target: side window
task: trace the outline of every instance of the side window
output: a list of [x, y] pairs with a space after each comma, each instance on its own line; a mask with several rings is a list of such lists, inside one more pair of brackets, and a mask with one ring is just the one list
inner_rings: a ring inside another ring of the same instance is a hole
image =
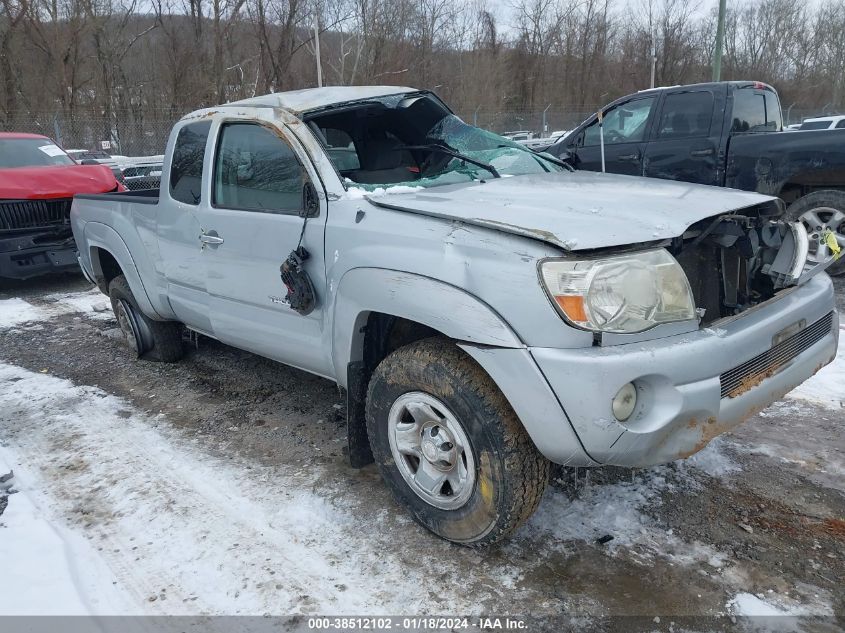
[[707, 91], [670, 94], [665, 99], [657, 129], [657, 139], [691, 138], [708, 136], [711, 124], [714, 100], [713, 94]]
[[[604, 114], [604, 144], [613, 144], [633, 142], [641, 142], [644, 138], [648, 119], [655, 100], [654, 96], [627, 102], [611, 109]], [[585, 129], [583, 146], [596, 146], [600, 144], [600, 137], [598, 121], [596, 121]]]
[[838, 122], [835, 129], [845, 129], [845, 119], [843, 119]]
[[302, 210], [304, 180], [302, 167], [292, 149], [273, 131], [261, 125], [250, 123], [230, 123], [222, 128], [214, 166], [214, 189], [213, 202], [215, 206], [234, 209], [281, 213], [298, 212]]
[[731, 132], [750, 132], [773, 131], [779, 129], [781, 117], [780, 109], [775, 95], [769, 91], [749, 87], [736, 89], [733, 94], [732, 127]]
[[203, 167], [204, 154], [211, 124], [210, 120], [186, 125], [180, 130], [174, 147], [169, 186], [171, 197], [176, 200], [191, 205], [198, 205], [201, 199], [201, 183]]

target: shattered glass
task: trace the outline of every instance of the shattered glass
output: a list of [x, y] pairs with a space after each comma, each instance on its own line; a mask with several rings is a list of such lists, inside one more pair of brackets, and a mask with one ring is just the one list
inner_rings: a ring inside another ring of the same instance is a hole
[[[350, 160], [340, 160], [332, 143], [323, 143], [338, 172], [343, 174], [344, 185], [348, 188], [380, 193], [399, 187], [417, 189], [491, 179], [498, 176], [505, 177], [563, 171], [563, 167], [520, 144], [491, 132], [469, 125], [427, 95], [395, 95], [361, 103], [362, 108], [383, 108], [384, 114], [370, 117], [366, 125], [378, 131], [387, 130], [385, 136], [396, 141], [396, 151], [407, 150], [417, 153], [418, 166], [405, 164], [409, 172], [408, 179], [397, 182], [391, 178], [383, 182], [371, 182], [378, 179], [377, 171], [371, 172], [368, 178], [356, 178], [355, 171], [359, 165]], [[482, 166], [438, 150], [430, 146], [439, 146], [479, 163], [491, 166], [496, 173]], [[343, 150], [354, 154], [355, 146], [350, 143]], [[335, 124], [325, 124], [329, 128], [341, 126]], [[428, 119], [422, 128], [417, 126]], [[433, 123], [427, 131], [425, 125]]]

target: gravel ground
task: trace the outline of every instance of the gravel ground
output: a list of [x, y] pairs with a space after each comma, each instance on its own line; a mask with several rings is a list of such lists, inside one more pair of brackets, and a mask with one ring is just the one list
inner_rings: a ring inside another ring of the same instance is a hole
[[[185, 360], [171, 365], [131, 360], [118, 339], [115, 320], [107, 315], [63, 310], [48, 320], [0, 330], [0, 362], [92, 386], [119, 397], [195, 443], [200, 451], [258, 468], [301, 469], [318, 466], [320, 477], [309, 484], [314, 493], [342, 506], [362, 525], [379, 512], [378, 530], [385, 557], [401, 567], [429, 570], [434, 579], [443, 571], [438, 562], [448, 558], [450, 569], [465, 569], [466, 576], [452, 589], [489, 613], [569, 614], [585, 618], [624, 615], [659, 616], [652, 628], [667, 631], [667, 616], [684, 617], [689, 628], [722, 630], [712, 619], [730, 617], [737, 594], [751, 594], [784, 612], [827, 616], [802, 625], [806, 630], [833, 631], [845, 624], [845, 434], [845, 411], [788, 398], [762, 412], [688, 461], [634, 472], [618, 468], [560, 469], [537, 514], [508, 544], [481, 552], [444, 544], [407, 521], [403, 510], [391, 500], [373, 467], [351, 470], [344, 459], [345, 431], [344, 398], [333, 383], [203, 338], [190, 342]], [[59, 292], [83, 304], [91, 297], [88, 283], [75, 275], [0, 286], [0, 300], [19, 297], [36, 307], [49, 309]], [[431, 596], [431, 613], [447, 612], [453, 603], [448, 593]], [[845, 283], [837, 282], [839, 309], [845, 313]], [[3, 414], [0, 410], [0, 444], [4, 439]], [[604, 545], [595, 541], [606, 534], [614, 538]], [[629, 631], [629, 625], [617, 622], [610, 627]]]

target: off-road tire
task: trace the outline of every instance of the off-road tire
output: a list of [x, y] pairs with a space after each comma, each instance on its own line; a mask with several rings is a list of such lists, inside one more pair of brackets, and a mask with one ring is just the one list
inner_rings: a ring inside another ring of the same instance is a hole
[[[800, 221], [801, 216], [808, 211], [823, 207], [833, 208], [845, 214], [845, 191], [835, 190], [819, 190], [810, 193], [796, 200], [787, 208], [785, 216], [789, 221]], [[845, 275], [845, 254], [843, 254], [838, 261], [832, 264], [827, 270], [828, 274], [835, 276]], [[841, 227], [839, 232], [845, 231], [845, 227]]]
[[112, 280], [109, 285], [109, 296], [112, 308], [119, 321], [119, 303], [125, 300], [136, 319], [143, 324], [149, 334], [145, 343], [136, 350], [137, 356], [146, 360], [161, 362], [175, 362], [182, 358], [184, 351], [182, 343], [182, 327], [179, 323], [168, 321], [156, 321], [149, 318], [140, 310], [124, 275], [119, 275]]
[[[550, 463], [538, 451], [506, 399], [492, 380], [476, 362], [450, 341], [442, 338], [431, 338], [412, 343], [393, 352], [378, 365], [369, 383], [366, 404], [366, 419], [369, 438], [375, 460], [388, 487], [399, 502], [407, 508], [418, 523], [444, 539], [464, 545], [486, 546], [507, 537], [532, 515], [539, 503], [549, 479]], [[390, 410], [397, 398], [410, 392], [421, 392], [437, 398], [454, 414], [468, 438], [475, 464], [476, 478], [471, 495], [463, 506], [446, 511], [426, 502], [406, 482], [394, 460], [388, 436], [388, 419]]]

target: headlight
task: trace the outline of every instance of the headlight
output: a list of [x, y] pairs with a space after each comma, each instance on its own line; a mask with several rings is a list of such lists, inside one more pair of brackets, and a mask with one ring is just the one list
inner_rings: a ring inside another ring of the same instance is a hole
[[678, 262], [663, 248], [600, 259], [580, 260], [545, 260], [541, 266], [541, 276], [549, 294], [565, 318], [574, 325], [594, 331], [621, 333], [641, 332], [662, 323], [697, 319], [691, 288], [685, 274]]

